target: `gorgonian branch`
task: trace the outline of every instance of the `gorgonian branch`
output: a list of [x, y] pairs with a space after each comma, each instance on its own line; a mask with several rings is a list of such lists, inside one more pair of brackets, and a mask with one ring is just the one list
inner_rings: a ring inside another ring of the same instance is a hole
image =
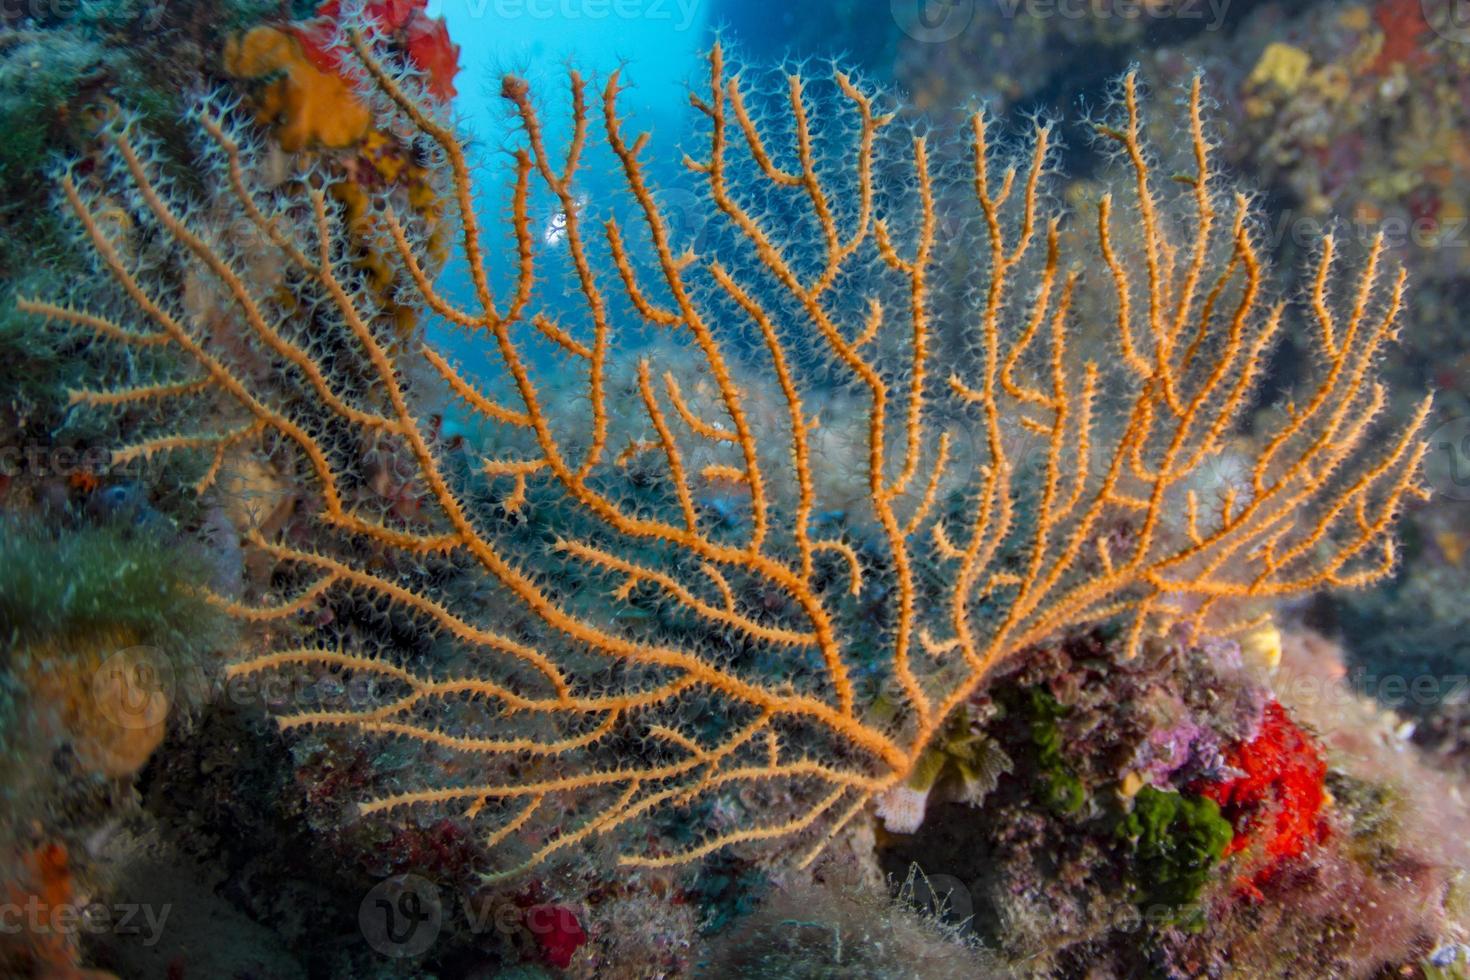
[[[1336, 243], [1324, 243], [1308, 303], [1325, 366], [1294, 406], [1243, 450], [1237, 436], [1289, 308], [1270, 301], [1247, 201], [1213, 173], [1197, 78], [1187, 100], [1191, 174], [1161, 183], [1143, 131], [1134, 75], [1120, 80], [1116, 123], [1099, 128], [1123, 162], [1091, 220], [1073, 227], [1048, 203], [1054, 129], [1038, 122], [1019, 158], [1000, 152], [997, 123], [977, 113], [964, 168], [936, 157], [926, 141], [849, 75], [745, 79], [713, 48], [706, 92], [691, 100], [704, 119], [707, 154], [687, 161], [710, 233], [681, 251], [647, 159], [648, 136], [626, 134], [615, 73], [596, 99], [572, 72], [569, 141], [556, 152], [525, 82], [505, 79], [521, 145], [511, 154], [505, 226], [480, 218], [470, 148], [367, 39], [347, 35], [381, 126], [425, 161], [447, 213], [432, 221], [378, 189], [377, 236], [363, 245], [332, 201], [330, 168], [302, 160], [292, 181], [268, 176], [264, 139], [230, 109], [206, 106], [194, 117], [210, 147], [207, 201], [183, 201], [158, 174], [155, 152], [125, 120], [108, 132], [102, 170], [62, 178], [63, 196], [118, 294], [94, 313], [32, 299], [20, 307], [126, 347], [169, 347], [191, 366], [184, 377], [75, 394], [99, 408], [213, 398], [218, 431], [159, 429], [117, 457], [203, 449], [209, 456], [202, 492], [251, 451], [312, 491], [292, 533], [251, 531], [250, 547], [280, 571], [251, 596], [218, 600], [247, 620], [300, 624], [285, 647], [233, 663], [236, 678], [301, 670], [373, 680], [369, 703], [282, 714], [283, 727], [334, 729], [400, 742], [434, 763], [362, 804], [363, 814], [446, 808], [482, 828], [497, 874], [512, 874], [575, 846], [616, 839], [625, 864], [664, 867], [734, 846], [804, 844], [807, 861], [879, 794], [902, 783], [944, 721], [1009, 653], [1100, 619], [1125, 619], [1129, 650], [1179, 627], [1207, 631], [1238, 601], [1365, 584], [1393, 567], [1392, 519], [1418, 488], [1425, 406], [1375, 453], [1365, 452], [1386, 400], [1373, 370], [1403, 304], [1403, 274], [1379, 290], [1382, 241], [1373, 243], [1344, 311], [1334, 302]], [[468, 366], [432, 331], [408, 343], [362, 272], [361, 248], [376, 248], [400, 300], [478, 343]], [[389, 610], [416, 623], [426, 641], [412, 654], [354, 628], [309, 625], [323, 604], [363, 618]], [[451, 406], [489, 426], [482, 459], [469, 466], [436, 432]], [[107, 216], [118, 199], [168, 247], [167, 275]], [[598, 236], [584, 179], [599, 155], [617, 177]], [[440, 279], [442, 242], [452, 233], [466, 275], [459, 289]], [[705, 827], [698, 841], [671, 847], [659, 835], [677, 816]], [[745, 799], [778, 805], [731, 822], [712, 814]], [[535, 226], [541, 201], [555, 208], [555, 237]], [[1245, 475], [1209, 484], [1216, 467]]]

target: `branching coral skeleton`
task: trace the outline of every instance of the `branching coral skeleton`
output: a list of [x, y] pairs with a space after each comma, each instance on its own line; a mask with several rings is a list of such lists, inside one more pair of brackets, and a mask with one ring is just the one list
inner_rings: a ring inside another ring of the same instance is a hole
[[[1247, 197], [1224, 189], [1212, 166], [1196, 78], [1184, 120], [1193, 171], [1165, 181], [1145, 141], [1135, 76], [1119, 82], [1117, 123], [1098, 130], [1119, 152], [1123, 180], [1074, 228], [1047, 203], [1055, 130], [1038, 122], [1024, 151], [1000, 150], [997, 124], [977, 113], [963, 174], [849, 76], [782, 78], [774, 89], [732, 71], [720, 45], [709, 54], [709, 90], [691, 101], [707, 123], [706, 155], [684, 162], [705, 190], [711, 246], [680, 250], [648, 173], [646, 134], [630, 139], [618, 114], [619, 74], [608, 79], [598, 109], [571, 73], [572, 137], [559, 155], [549, 146], [526, 83], [508, 76], [502, 90], [519, 126], [505, 248], [478, 214], [470, 150], [414, 81], [385, 63], [367, 37], [349, 34], [374, 109], [430, 163], [455, 210], [469, 301], [440, 293], [423, 230], [387, 197], [377, 203], [384, 240], [418, 306], [469, 336], [502, 373], [492, 385], [434, 343], [408, 351], [355, 280], [338, 217], [316, 169], [282, 185], [263, 176], [263, 138], [218, 99], [197, 112], [214, 201], [185, 204], [131, 125], [109, 131], [102, 175], [64, 174], [61, 190], [121, 297], [103, 313], [32, 299], [22, 308], [126, 346], [172, 346], [195, 374], [75, 396], [102, 406], [214, 396], [233, 407], [219, 432], [163, 431], [118, 456], [204, 447], [206, 493], [231, 454], [258, 451], [293, 463], [316, 497], [313, 536], [249, 537], [276, 564], [279, 595], [225, 603], [243, 616], [284, 624], [334, 598], [411, 619], [433, 643], [413, 652], [353, 629], [233, 663], [235, 678], [303, 669], [376, 681], [388, 693], [368, 704], [283, 715], [285, 728], [335, 727], [418, 746], [424, 761], [361, 806], [362, 814], [448, 809], [481, 827], [498, 875], [516, 874], [575, 844], [610, 842], [625, 866], [669, 867], [735, 844], [794, 847], [807, 862], [879, 794], [902, 783], [934, 734], [1009, 653], [1082, 625], [1119, 620], [1130, 650], [1172, 630], [1226, 629], [1240, 602], [1373, 582], [1396, 563], [1390, 523], [1417, 486], [1426, 403], [1401, 433], [1370, 448], [1386, 396], [1373, 371], [1404, 300], [1404, 274], [1385, 277], [1379, 240], [1339, 300], [1337, 243], [1326, 240], [1305, 308], [1319, 362], [1305, 398], [1255, 439], [1245, 478], [1211, 496], [1195, 477], [1229, 452], [1290, 312], [1269, 302]], [[192, 278], [209, 283], [227, 314], [201, 317], [173, 298], [174, 285], [102, 215], [119, 195]], [[423, 405], [438, 394], [504, 435], [467, 473], [432, 435]], [[392, 447], [423, 507], [405, 518], [364, 490], [363, 447]], [[610, 152], [628, 205], [594, 229], [577, 179], [594, 147]], [[859, 410], [852, 438], [822, 440], [821, 403], [838, 387]], [[660, 333], [688, 353], [666, 371], [631, 355], [634, 327]], [[538, 193], [555, 201], [565, 222], [556, 244], [541, 241], [531, 215]], [[824, 477], [840, 470], [861, 486], [833, 520]], [[559, 262], [577, 303], [541, 295], [538, 276]], [[739, 799], [753, 814], [737, 822], [716, 817], [715, 800]], [[576, 400], [548, 394], [570, 372], [582, 382]], [[225, 241], [210, 228], [224, 216], [249, 232]], [[1112, 338], [1082, 359], [1083, 328]], [[269, 283], [251, 276], [264, 254], [280, 265]], [[951, 351], [937, 327], [948, 316], [963, 340]], [[678, 842], [670, 814], [702, 832]]]

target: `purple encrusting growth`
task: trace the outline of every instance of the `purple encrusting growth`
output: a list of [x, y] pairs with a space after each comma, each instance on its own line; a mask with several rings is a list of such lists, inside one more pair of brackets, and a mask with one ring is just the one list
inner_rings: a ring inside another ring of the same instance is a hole
[[1137, 768], [1148, 783], [1158, 786], [1169, 786], [1177, 773], [1200, 760], [1219, 756], [1219, 743], [1214, 734], [1186, 715], [1177, 725], [1154, 730], [1139, 748]]
[[[1259, 730], [1269, 695], [1267, 688], [1244, 684], [1232, 699], [1219, 705], [1219, 715], [1204, 721], [1177, 696], [1166, 699], [1161, 715], [1167, 720], [1152, 730], [1137, 750], [1134, 765], [1146, 783], [1162, 788], [1177, 787], [1198, 779], [1214, 780], [1228, 777], [1231, 773], [1225, 758], [1225, 744], [1252, 740]], [[1240, 646], [1231, 640], [1208, 639], [1200, 644], [1201, 655], [1219, 670], [1229, 673], [1238, 673], [1244, 670]]]

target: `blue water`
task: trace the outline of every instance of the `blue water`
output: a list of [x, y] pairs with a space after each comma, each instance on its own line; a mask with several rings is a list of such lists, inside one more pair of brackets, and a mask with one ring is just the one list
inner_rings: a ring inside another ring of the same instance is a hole
[[507, 128], [503, 102], [499, 96], [501, 76], [510, 71], [527, 79], [545, 112], [548, 135], [555, 144], [566, 135], [566, 68], [570, 62], [599, 86], [612, 71], [626, 64], [625, 81], [633, 84], [620, 101], [633, 126], [650, 129], [660, 141], [676, 139], [687, 115], [687, 85], [708, 42], [709, 0], [608, 0], [604, 3], [557, 0], [439, 0], [429, 8], [446, 17], [452, 37], [462, 46], [457, 106], [471, 132], [492, 141]]
[[[688, 99], [691, 82], [697, 81], [711, 37], [708, 0], [438, 0], [429, 10], [446, 18], [452, 39], [462, 46], [455, 107], [462, 133], [473, 141], [478, 170], [480, 214], [489, 234], [505, 234], [506, 189], [510, 184], [508, 149], [525, 146], [519, 127], [501, 93], [502, 77], [511, 73], [528, 80], [550, 155], [560, 165], [571, 130], [568, 70], [574, 66], [588, 84], [591, 144], [576, 179], [579, 198], [589, 204], [584, 225], [599, 245], [601, 219], [626, 207], [626, 188], [612, 173], [603, 143], [600, 95], [612, 72], [622, 68], [618, 104], [627, 139], [649, 131], [651, 143], [643, 155], [646, 176], [654, 187], [668, 187], [683, 178], [680, 149], [696, 123]], [[446, 336], [432, 323], [429, 334], [453, 349], [470, 371], [492, 385], [500, 372], [498, 361], [480, 344]], [[533, 179], [531, 214], [532, 232], [544, 237], [558, 219], [559, 206], [540, 182]], [[468, 274], [461, 263], [451, 263], [441, 279], [441, 289], [473, 310]], [[546, 276], [565, 264], [554, 243], [543, 239], [537, 274], [543, 301], [560, 290], [547, 288]], [[573, 300], [562, 309], [543, 306], [541, 311], [564, 320], [573, 331], [584, 314]], [[513, 289], [507, 268], [491, 268], [492, 283], [501, 295]]]

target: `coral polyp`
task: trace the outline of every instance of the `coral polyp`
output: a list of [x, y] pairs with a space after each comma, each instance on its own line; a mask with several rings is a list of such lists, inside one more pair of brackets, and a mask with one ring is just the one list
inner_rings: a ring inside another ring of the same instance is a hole
[[[528, 83], [508, 75], [500, 90], [515, 123], [503, 227], [476, 210], [475, 163], [435, 96], [437, 79], [387, 55], [375, 24], [347, 19], [343, 53], [376, 129], [394, 133], [450, 212], [462, 289], [445, 285], [437, 229], [392, 186], [364, 187], [387, 277], [363, 275], [350, 223], [310, 158], [282, 180], [264, 137], [230, 99], [208, 99], [195, 110], [206, 197], [191, 197], [163, 174], [161, 154], [125, 116], [105, 132], [100, 167], [66, 171], [61, 191], [116, 298], [92, 309], [31, 297], [23, 310], [94, 331], [107, 345], [170, 347], [188, 367], [176, 375], [76, 395], [96, 405], [171, 405], [168, 425], [118, 450], [119, 460], [202, 450], [201, 492], [253, 453], [306, 489], [285, 529], [251, 529], [248, 545], [271, 571], [220, 604], [284, 642], [229, 666], [232, 680], [301, 673], [367, 682], [371, 698], [281, 713], [283, 728], [333, 730], [393, 744], [419, 761], [383, 773], [357, 810], [365, 818], [452, 814], [478, 831], [492, 880], [516, 874], [584, 846], [608, 846], [624, 867], [674, 867], [734, 846], [810, 861], [878, 797], [904, 785], [956, 712], [1012, 654], [1086, 626], [1117, 623], [1130, 656], [1157, 642], [1257, 626], [1250, 603], [1375, 581], [1396, 566], [1393, 519], [1419, 488], [1425, 402], [1398, 431], [1384, 433], [1375, 361], [1393, 336], [1406, 285], [1376, 240], [1350, 273], [1327, 238], [1312, 275], [1309, 344], [1319, 368], [1288, 412], [1257, 430], [1240, 480], [1203, 494], [1200, 474], [1241, 452], [1232, 441], [1266, 374], [1287, 306], [1273, 299], [1250, 200], [1215, 172], [1198, 77], [1184, 96], [1187, 167], [1170, 176], [1145, 138], [1139, 78], [1125, 74], [1097, 138], [1118, 160], [1089, 213], [1068, 217], [1050, 196], [1059, 130], [1043, 120], [1013, 143], [984, 112], [973, 116], [964, 153], [947, 159], [890, 99], [848, 73], [768, 75], [738, 71], [719, 44], [709, 52], [701, 156], [685, 159], [703, 225], [698, 242], [678, 241], [654, 181], [649, 136], [626, 132], [616, 72], [598, 96], [572, 71], [569, 139], [552, 147]], [[394, 303], [430, 314], [434, 327], [406, 344]], [[447, 412], [487, 433], [470, 444], [441, 437]], [[606, 163], [616, 179], [591, 201], [580, 180]], [[1060, 811], [1084, 805], [1080, 784], [1055, 789]], [[532, 222], [546, 203], [561, 216], [554, 239]], [[121, 201], [133, 228], [106, 219]]]

